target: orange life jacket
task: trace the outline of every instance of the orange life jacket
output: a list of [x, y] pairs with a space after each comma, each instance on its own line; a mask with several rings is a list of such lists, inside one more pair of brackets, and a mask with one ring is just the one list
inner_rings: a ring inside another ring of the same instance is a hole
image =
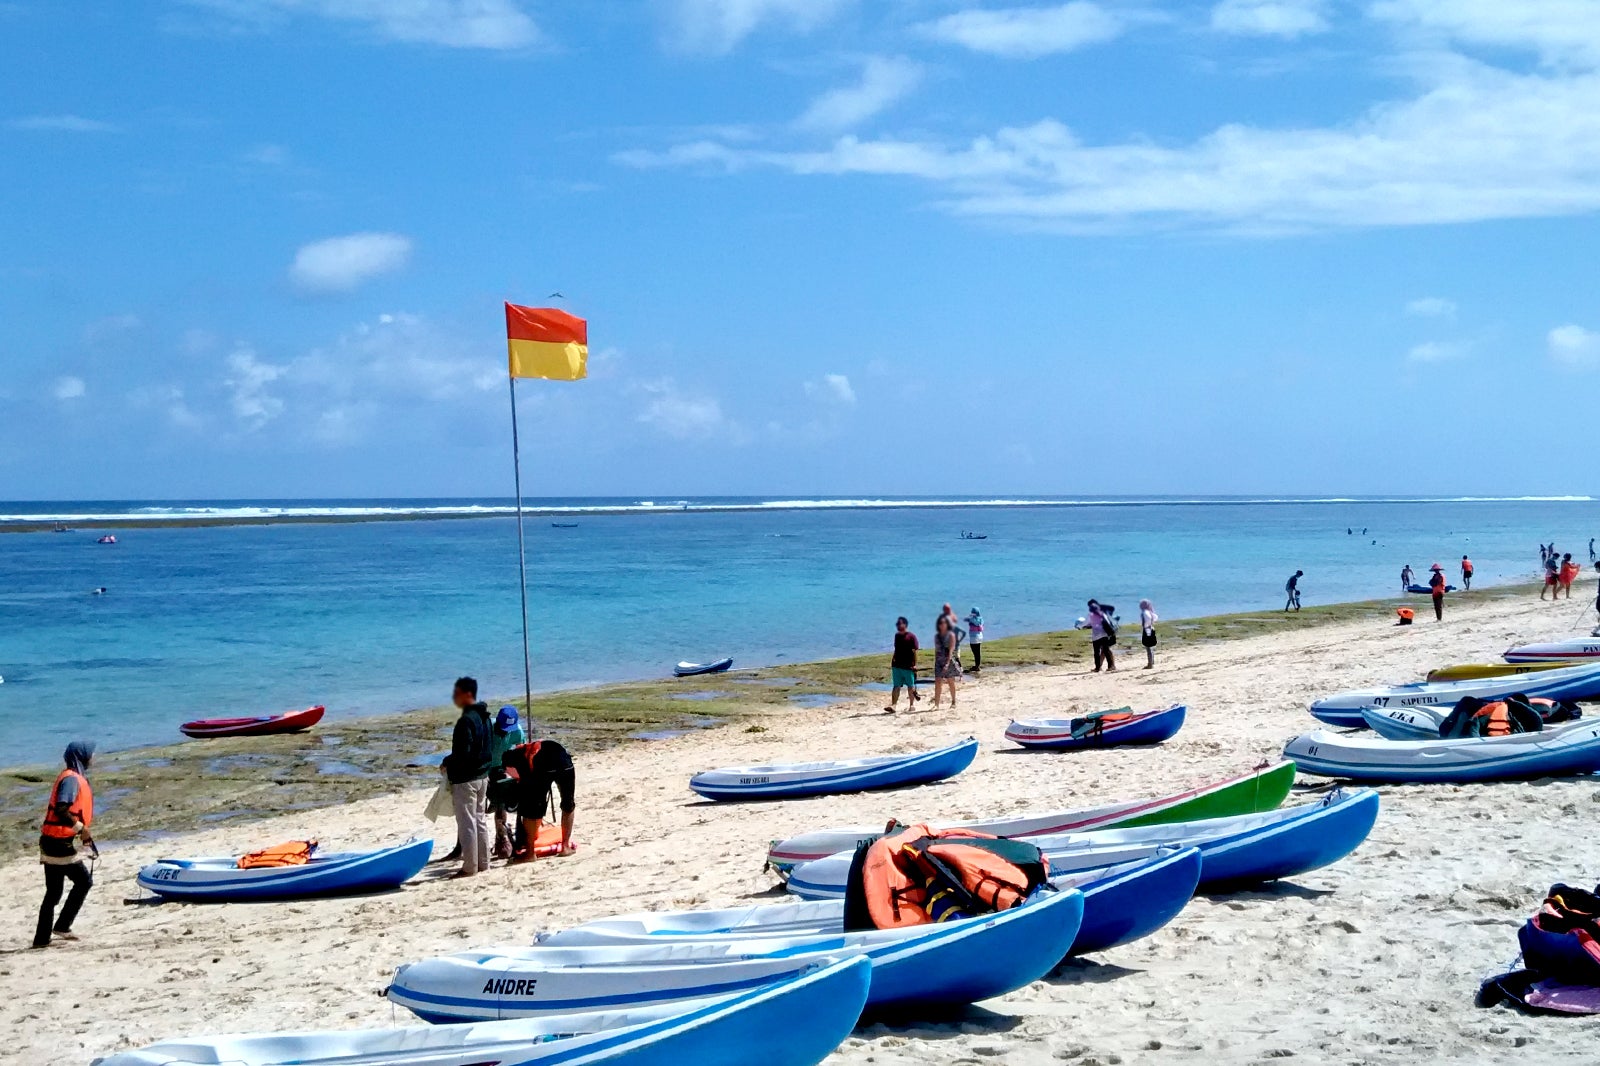
[[314, 841], [291, 841], [243, 855], [237, 861], [237, 868], [244, 869], [282, 867], [304, 865], [308, 863], [318, 843]]
[[[1009, 841], [964, 829], [933, 830], [921, 824], [898, 828], [864, 848], [853, 865], [847, 892], [847, 928], [898, 928], [939, 922], [1009, 909], [1022, 903], [1048, 878], [1048, 862], [1037, 847], [1022, 841]], [[865, 909], [865, 915], [851, 913]]]
[[[86, 830], [93, 822], [93, 797], [91, 787], [82, 773], [71, 769], [62, 769], [53, 785], [41, 827], [41, 835], [57, 839], [71, 839], [77, 836], [81, 828]], [[59, 790], [63, 781], [70, 777], [76, 779], [78, 787], [77, 795], [70, 805], [64, 820], [57, 812]]]
[[1474, 572], [1474, 567], [1470, 560], [1464, 558], [1461, 565], [1462, 572], [1469, 575]]
[[1487, 703], [1472, 714], [1473, 719], [1486, 719], [1487, 723], [1480, 735], [1488, 737], [1509, 736], [1514, 731], [1511, 719], [1509, 706], [1504, 700]]

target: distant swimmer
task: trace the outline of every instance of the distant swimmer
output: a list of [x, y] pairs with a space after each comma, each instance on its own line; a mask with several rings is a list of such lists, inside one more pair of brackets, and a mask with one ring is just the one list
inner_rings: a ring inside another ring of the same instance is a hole
[[107, 587], [97, 587], [91, 591], [93, 596], [105, 595], [108, 591]]
[[1292, 608], [1297, 612], [1301, 609], [1300, 592], [1298, 581], [1303, 575], [1303, 570], [1297, 570], [1287, 581], [1285, 587], [1287, 598], [1284, 610], [1286, 612]]

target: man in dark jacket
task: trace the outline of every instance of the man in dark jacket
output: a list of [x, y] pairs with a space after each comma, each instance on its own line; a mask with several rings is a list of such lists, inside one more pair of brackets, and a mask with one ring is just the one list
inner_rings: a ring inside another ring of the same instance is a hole
[[443, 766], [450, 784], [458, 832], [458, 845], [462, 854], [462, 866], [453, 877], [469, 877], [488, 870], [490, 865], [490, 832], [486, 806], [488, 779], [491, 762], [491, 722], [486, 705], [477, 699], [478, 688], [476, 679], [461, 676], [454, 684], [453, 701], [461, 711], [454, 727], [451, 752], [444, 760]]

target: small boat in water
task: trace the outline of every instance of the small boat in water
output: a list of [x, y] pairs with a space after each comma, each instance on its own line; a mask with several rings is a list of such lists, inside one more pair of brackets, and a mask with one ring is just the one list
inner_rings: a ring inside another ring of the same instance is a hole
[[318, 854], [313, 851], [308, 860], [295, 865], [241, 867], [239, 856], [181, 859], [162, 859], [139, 870], [137, 881], [141, 887], [165, 897], [210, 902], [315, 897], [386, 890], [398, 887], [421, 871], [431, 857], [432, 840], [425, 838], [414, 838], [398, 845], [368, 851]]
[[704, 663], [697, 663], [681, 661], [674, 667], [674, 675], [678, 677], [698, 676], [726, 672], [732, 667], [734, 661], [730, 656], [712, 662]]
[[325, 712], [325, 706], [318, 705], [306, 709], [268, 716], [203, 719], [184, 723], [178, 728], [187, 736], [197, 738], [267, 735], [299, 732], [310, 729], [321, 720]]
[[1136, 714], [1127, 708], [1069, 719], [1012, 720], [1005, 732], [1005, 739], [1028, 748], [1062, 750], [1162, 743], [1178, 733], [1185, 721], [1186, 706], [1178, 705], [1164, 709]]
[[971, 764], [978, 751], [977, 739], [971, 738], [948, 747], [919, 753], [793, 764], [729, 767], [701, 772], [690, 779], [689, 788], [711, 800], [778, 799], [906, 787], [939, 781], [959, 774]]
[[577, 528], [578, 523], [568, 523], [552, 522], [551, 524], [552, 528], [568, 529], [573, 528]]
[[176, 1066], [180, 1064], [221, 1063], [240, 1066], [542, 1066], [743, 1066], [757, 1047], [762, 1066], [815, 1066], [851, 1033], [867, 1000], [873, 964], [858, 956], [766, 984], [691, 1002], [641, 1006], [621, 1003], [609, 1010], [470, 1024], [209, 1037], [164, 1042], [97, 1060], [96, 1066]]
[[97, 543], [104, 545], [113, 545], [117, 543], [117, 538], [113, 535], [105, 535], [98, 538]]

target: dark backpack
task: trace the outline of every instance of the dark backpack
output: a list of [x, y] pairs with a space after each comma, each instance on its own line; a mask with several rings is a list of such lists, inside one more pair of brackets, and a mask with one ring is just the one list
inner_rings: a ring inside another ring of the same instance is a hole
[[1551, 889], [1539, 912], [1527, 922], [1519, 933], [1519, 943], [1527, 967], [1545, 976], [1571, 983], [1593, 986], [1600, 985], [1600, 895], [1557, 883]]
[[1106, 639], [1114, 643], [1117, 639], [1117, 629], [1114, 619], [1114, 609], [1108, 605], [1101, 605], [1102, 628], [1105, 634]]

